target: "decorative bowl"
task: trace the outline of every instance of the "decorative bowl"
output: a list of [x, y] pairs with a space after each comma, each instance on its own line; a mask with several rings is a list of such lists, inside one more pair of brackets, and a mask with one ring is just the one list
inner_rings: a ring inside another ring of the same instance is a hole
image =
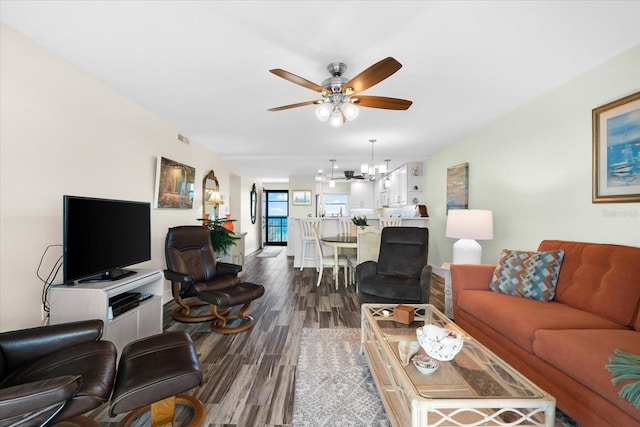
[[438, 369], [439, 365], [437, 361], [425, 355], [416, 355], [412, 360], [417, 370], [423, 374], [430, 374], [434, 372]]
[[427, 354], [431, 357], [440, 361], [448, 361], [453, 359], [458, 352], [462, 349], [463, 343], [463, 337], [458, 333], [433, 325], [425, 325], [416, 330], [418, 341]]

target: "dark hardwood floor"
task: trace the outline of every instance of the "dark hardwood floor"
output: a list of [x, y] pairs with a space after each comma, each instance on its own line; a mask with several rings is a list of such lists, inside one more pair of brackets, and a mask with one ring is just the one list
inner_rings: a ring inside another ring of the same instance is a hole
[[[204, 426], [291, 426], [296, 369], [302, 328], [359, 328], [360, 314], [354, 285], [345, 288], [341, 272], [340, 285], [336, 291], [330, 269], [325, 270], [321, 285], [316, 288], [317, 272], [309, 267], [302, 271], [293, 268], [292, 258], [286, 256], [286, 247], [276, 257], [268, 258], [258, 257], [259, 251], [246, 257], [241, 280], [264, 284], [266, 291], [264, 296], [253, 303], [249, 312], [257, 321], [251, 330], [233, 335], [222, 335], [209, 331], [209, 323], [187, 324], [173, 321], [170, 313], [175, 303], [166, 303], [164, 311], [164, 330], [187, 330], [194, 341], [205, 377], [203, 386], [190, 392], [202, 401], [206, 410]], [[433, 275], [430, 302], [443, 311], [443, 282]], [[106, 405], [90, 414], [104, 427], [113, 425], [123, 417], [109, 418]]]

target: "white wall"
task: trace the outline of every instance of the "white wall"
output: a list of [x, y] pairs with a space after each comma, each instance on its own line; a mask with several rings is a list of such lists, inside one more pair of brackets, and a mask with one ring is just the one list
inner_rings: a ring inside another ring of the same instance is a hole
[[437, 265], [451, 260], [451, 247], [456, 240], [444, 237], [446, 202], [446, 167], [469, 161], [469, 206], [473, 209], [491, 209], [494, 213], [494, 240], [480, 242], [483, 247], [483, 262], [490, 263], [496, 262], [502, 249], [535, 250], [542, 239], [559, 239], [640, 246], [640, 203], [592, 204], [592, 146], [591, 117], [592, 109], [640, 90], [640, 44], [631, 49], [472, 134], [432, 155], [425, 163], [425, 185], [430, 221], [430, 263]]
[[[230, 175], [241, 175], [241, 201], [242, 231], [248, 231], [246, 251], [256, 250], [256, 228], [248, 219], [248, 204], [251, 179], [230, 168], [218, 155], [192, 139], [188, 146], [177, 140], [178, 129], [158, 118], [75, 67], [2, 24], [0, 42], [0, 261], [0, 331], [36, 326], [41, 323], [41, 295], [43, 283], [35, 276], [39, 261], [47, 246], [62, 244], [62, 196], [66, 194], [153, 202], [156, 156], [164, 156], [196, 168], [196, 188], [200, 190], [203, 177], [213, 168], [219, 178], [221, 190], [228, 201], [238, 195], [230, 193]], [[164, 269], [164, 238], [168, 227], [186, 224], [197, 224], [196, 218], [201, 217], [202, 198], [197, 189], [193, 210], [152, 210], [152, 260], [139, 267]], [[61, 252], [61, 247], [52, 247], [43, 263], [41, 273], [46, 277]]]

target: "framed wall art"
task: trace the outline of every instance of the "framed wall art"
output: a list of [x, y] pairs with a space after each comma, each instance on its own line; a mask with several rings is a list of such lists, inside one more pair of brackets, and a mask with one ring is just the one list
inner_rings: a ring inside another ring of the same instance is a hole
[[466, 162], [447, 168], [447, 202], [446, 200], [447, 213], [449, 209], [468, 209], [468, 194], [469, 188], [468, 184], [469, 172], [469, 163]]
[[593, 190], [592, 203], [621, 202], [640, 202], [640, 91], [599, 107], [592, 110], [592, 147], [593, 153], [592, 168]]
[[292, 204], [295, 205], [311, 205], [311, 190], [293, 190], [292, 193]]
[[195, 168], [186, 165], [164, 157], [158, 157], [156, 175], [156, 179], [154, 200], [156, 208], [191, 209], [193, 206], [195, 175]]

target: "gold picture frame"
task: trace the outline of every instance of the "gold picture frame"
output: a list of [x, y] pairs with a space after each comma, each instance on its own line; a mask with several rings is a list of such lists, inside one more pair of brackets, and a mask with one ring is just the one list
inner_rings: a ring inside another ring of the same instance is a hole
[[592, 188], [592, 203], [603, 203], [640, 202], [640, 91], [617, 100], [598, 107], [592, 110]]
[[292, 204], [295, 205], [307, 205], [307, 206], [311, 205], [311, 190], [293, 190], [292, 193]]

